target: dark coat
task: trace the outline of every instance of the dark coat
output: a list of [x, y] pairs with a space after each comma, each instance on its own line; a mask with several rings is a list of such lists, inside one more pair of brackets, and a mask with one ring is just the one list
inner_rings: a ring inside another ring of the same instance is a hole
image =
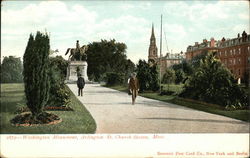
[[138, 90], [139, 88], [139, 82], [137, 78], [135, 78], [131, 77], [129, 83], [129, 89], [134, 90]]
[[85, 81], [83, 77], [79, 77], [77, 81], [77, 84], [78, 88], [83, 89], [85, 85]]

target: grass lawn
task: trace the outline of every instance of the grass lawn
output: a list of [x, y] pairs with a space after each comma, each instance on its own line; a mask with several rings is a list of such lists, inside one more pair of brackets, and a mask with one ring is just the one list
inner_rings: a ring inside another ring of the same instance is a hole
[[[235, 110], [231, 111], [222, 109], [219, 105], [214, 105], [200, 102], [196, 101], [189, 100], [177, 97], [178, 96], [168, 95], [164, 95], [162, 96], [155, 92], [145, 92], [143, 93], [139, 93], [139, 95], [144, 97], [162, 101], [179, 105], [194, 109], [202, 111], [211, 113], [225, 116], [245, 121], [250, 122], [250, 110]], [[177, 92], [177, 93], [181, 91], [183, 85], [170, 85], [170, 86], [169, 90]], [[108, 87], [114, 89], [121, 91], [127, 92], [127, 87], [123, 86], [111, 86], [113, 87]], [[166, 90], [167, 90], [167, 85], [163, 85], [163, 89]]]
[[62, 122], [58, 124], [54, 125], [43, 125], [27, 127], [17, 127], [10, 124], [10, 120], [17, 114], [14, 114], [18, 107], [25, 105], [24, 96], [24, 84], [1, 84], [1, 134], [78, 134], [91, 133], [95, 133], [96, 128], [96, 124], [94, 120], [90, 114], [77, 98], [76, 98], [71, 91], [71, 99], [70, 97], [71, 102], [69, 106], [75, 110], [73, 111], [47, 111], [57, 115], [62, 118]]

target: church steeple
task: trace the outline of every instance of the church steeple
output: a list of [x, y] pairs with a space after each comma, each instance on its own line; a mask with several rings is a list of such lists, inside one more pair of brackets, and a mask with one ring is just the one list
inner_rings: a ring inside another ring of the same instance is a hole
[[152, 22], [152, 27], [151, 38], [149, 39], [155, 39], [154, 30], [154, 24]]
[[154, 61], [156, 64], [158, 56], [157, 52], [156, 39], [154, 33], [154, 26], [152, 23], [152, 30], [150, 39], [150, 43], [148, 53], [148, 61], [150, 62]]

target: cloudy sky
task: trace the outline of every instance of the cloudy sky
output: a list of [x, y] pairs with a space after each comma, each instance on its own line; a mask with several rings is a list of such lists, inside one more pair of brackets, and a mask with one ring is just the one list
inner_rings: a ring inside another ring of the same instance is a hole
[[174, 53], [185, 52], [188, 45], [193, 45], [196, 41], [200, 42], [205, 38], [209, 40], [212, 36], [219, 41], [222, 37], [229, 38], [234, 38], [245, 30], [249, 33], [249, 1], [89, 1], [56, 1], [2, 1], [1, 12], [1, 57], [6, 56], [13, 55], [17, 57], [22, 57], [24, 53], [30, 33], [36, 33], [37, 30], [44, 32], [46, 29], [50, 34], [51, 50], [59, 49], [59, 54], [67, 58], [64, 54], [69, 47], [75, 47], [76, 40], [79, 40], [81, 45], [86, 44], [103, 39], [114, 39], [117, 41], [126, 43], [127, 47], [127, 57], [136, 63], [140, 59], [147, 59], [149, 42], [152, 24], [154, 22], [156, 39], [158, 48], [159, 48], [160, 28], [160, 15], [163, 14], [163, 55], [168, 50]]

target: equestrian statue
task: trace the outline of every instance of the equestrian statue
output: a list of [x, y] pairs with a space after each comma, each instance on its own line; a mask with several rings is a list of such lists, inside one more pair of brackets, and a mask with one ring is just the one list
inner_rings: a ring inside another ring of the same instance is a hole
[[76, 48], [68, 48], [65, 54], [66, 55], [70, 52], [69, 60], [72, 61], [85, 61], [87, 60], [87, 56], [86, 51], [88, 50], [88, 46], [87, 45], [83, 45], [81, 48], [79, 44], [79, 39], [78, 41], [77, 39]]

